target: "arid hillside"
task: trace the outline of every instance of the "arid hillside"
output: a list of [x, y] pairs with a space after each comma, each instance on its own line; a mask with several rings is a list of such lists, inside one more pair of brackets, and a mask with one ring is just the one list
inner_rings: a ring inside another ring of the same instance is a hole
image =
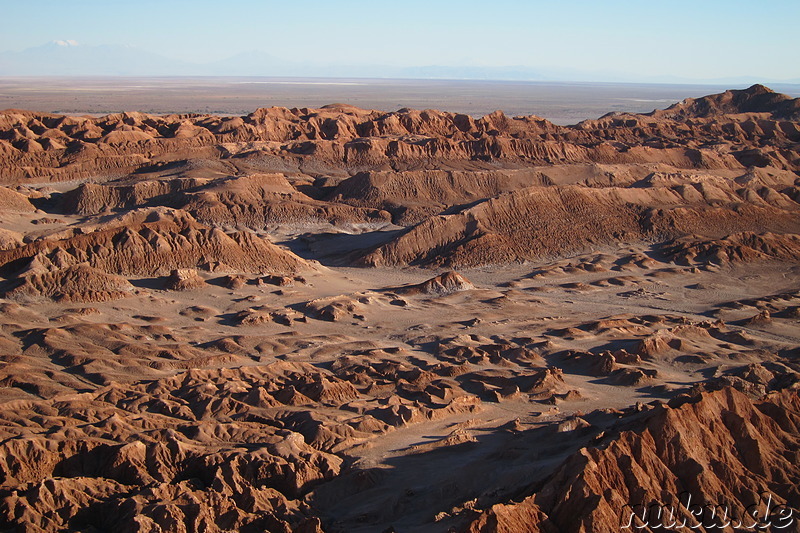
[[[701, 510], [724, 506], [737, 516], [725, 531], [800, 525], [800, 187], [800, 101], [759, 86], [684, 101], [650, 114], [617, 113], [563, 127], [534, 116], [509, 117], [499, 111], [479, 118], [436, 110], [373, 111], [336, 103], [317, 109], [262, 108], [244, 116], [117, 114], [97, 117], [0, 110], [0, 531], [171, 532], [608, 532], [624, 526], [663, 532], [651, 510], [673, 508], [675, 519], [705, 531], [719, 530], [680, 498], [691, 497]], [[747, 517], [769, 498], [772, 514]]]

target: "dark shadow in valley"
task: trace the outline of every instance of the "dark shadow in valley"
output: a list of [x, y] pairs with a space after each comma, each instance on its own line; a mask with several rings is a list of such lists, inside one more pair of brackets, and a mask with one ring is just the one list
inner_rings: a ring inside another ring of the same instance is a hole
[[306, 260], [315, 260], [326, 266], [340, 266], [349, 265], [360, 255], [378, 247], [390, 241], [405, 230], [383, 230], [357, 234], [341, 233], [331, 233], [305, 234], [292, 239], [281, 242], [293, 253]]

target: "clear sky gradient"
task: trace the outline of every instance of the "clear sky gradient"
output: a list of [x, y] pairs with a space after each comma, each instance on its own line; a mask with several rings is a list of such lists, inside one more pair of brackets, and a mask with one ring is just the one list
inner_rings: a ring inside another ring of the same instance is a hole
[[199, 63], [221, 60], [239, 53], [257, 50], [287, 60], [356, 65], [425, 66], [429, 65], [554, 67], [586, 71], [617, 72], [634, 76], [675, 76], [693, 80], [745, 76], [782, 80], [800, 79], [800, 0], [690, 0], [653, 2], [610, 0], [537, 1], [411, 0], [391, 2], [353, 0], [333, 1], [296, 0], [291, 2], [235, 0], [0, 0], [0, 12], [4, 21], [0, 33], [0, 51], [20, 50], [56, 40], [74, 40], [85, 45], [117, 44], [128, 45], [172, 58]]

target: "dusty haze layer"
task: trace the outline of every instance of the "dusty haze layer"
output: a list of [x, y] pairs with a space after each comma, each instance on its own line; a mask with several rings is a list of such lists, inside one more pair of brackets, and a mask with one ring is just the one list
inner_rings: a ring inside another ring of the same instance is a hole
[[[500, 109], [510, 116], [527, 115], [533, 112], [558, 124], [574, 124], [585, 119], [596, 118], [608, 112], [645, 112], [664, 108], [687, 97], [697, 97], [726, 90], [729, 86], [601, 83], [575, 82], [571, 83], [473, 80], [431, 80], [348, 78], [184, 77], [84, 77], [70, 78], [48, 77], [7, 77], [0, 78], [0, 108], [18, 108], [69, 114], [105, 114], [133, 110], [152, 113], [203, 113], [243, 115], [259, 107], [279, 106], [290, 107], [319, 107], [334, 102], [343, 102], [363, 108], [393, 111], [404, 107], [442, 109], [478, 117]], [[794, 97], [800, 96], [800, 85], [785, 85], [776, 88]]]
[[[14, 110], [0, 111], [0, 359], [0, 523], [4, 529], [27, 531], [471, 531], [613, 531], [631, 520], [630, 507], [659, 501], [692, 526], [698, 518], [679, 504], [682, 493], [742, 515], [768, 495], [784, 510], [800, 507], [800, 402], [798, 398], [800, 338], [800, 101], [759, 86], [687, 100], [648, 114], [613, 113], [566, 128], [536, 116], [485, 115], [409, 109], [387, 112], [334, 103], [320, 108], [261, 108], [243, 116], [125, 113], [93, 117]], [[760, 519], [797, 527], [797, 511]]]

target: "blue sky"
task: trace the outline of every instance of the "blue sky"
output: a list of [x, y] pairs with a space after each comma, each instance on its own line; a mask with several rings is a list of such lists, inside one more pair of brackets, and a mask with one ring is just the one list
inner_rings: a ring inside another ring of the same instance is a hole
[[665, 75], [699, 79], [746, 76], [780, 79], [800, 79], [800, 0], [724, 1], [531, 1], [492, 0], [371, 2], [358, 0], [328, 1], [297, 0], [292, 2], [233, 0], [225, 2], [199, 0], [0, 0], [4, 21], [0, 35], [0, 51], [25, 49], [56, 40], [73, 40], [86, 45], [114, 44], [129, 45], [176, 59], [194, 62], [217, 61], [241, 52], [259, 50], [283, 59], [343, 64], [495, 66], [548, 67], [649, 76]]

